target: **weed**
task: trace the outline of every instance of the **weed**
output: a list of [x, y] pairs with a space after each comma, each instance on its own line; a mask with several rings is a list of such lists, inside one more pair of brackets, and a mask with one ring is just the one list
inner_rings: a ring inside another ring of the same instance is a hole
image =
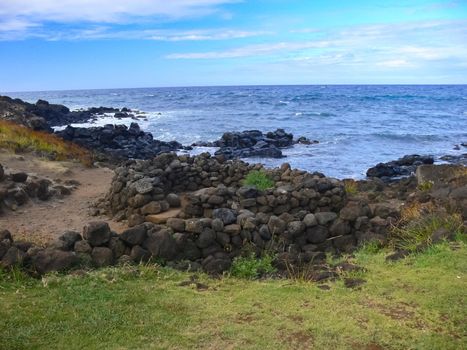
[[65, 141], [51, 133], [36, 131], [9, 121], [4, 120], [0, 120], [0, 147], [9, 149], [15, 152], [26, 152], [30, 151], [38, 153], [54, 160], [77, 160], [89, 167], [92, 163], [92, 156], [90, 152], [83, 148], [75, 144]]
[[434, 184], [434, 182], [432, 181], [425, 181], [417, 186], [418, 190], [422, 191], [423, 192], [427, 192], [431, 190]]
[[244, 185], [250, 185], [254, 186], [258, 189], [261, 190], [265, 190], [274, 187], [274, 181], [263, 171], [257, 170], [255, 170], [248, 173], [243, 182]]
[[394, 248], [407, 250], [413, 252], [421, 245], [430, 246], [432, 242], [431, 240], [433, 233], [439, 229], [443, 228], [456, 235], [461, 235], [463, 228], [463, 222], [461, 216], [457, 214], [449, 214], [438, 212], [434, 212], [421, 216], [419, 216], [411, 220], [394, 227], [392, 230], [392, 245]]
[[344, 181], [344, 188], [347, 195], [354, 195], [358, 193], [358, 186], [356, 181], [352, 179], [347, 179], [345, 180]]
[[271, 265], [275, 258], [273, 254], [265, 254], [261, 257], [257, 258], [253, 252], [249, 256], [240, 256], [235, 258], [232, 264], [230, 271], [231, 275], [235, 277], [247, 279], [253, 279], [258, 278], [264, 275], [274, 274], [277, 270]]

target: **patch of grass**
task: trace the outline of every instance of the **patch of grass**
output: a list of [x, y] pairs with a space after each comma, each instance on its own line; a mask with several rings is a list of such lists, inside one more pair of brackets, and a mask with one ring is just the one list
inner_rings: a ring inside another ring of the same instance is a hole
[[254, 170], [250, 172], [249, 172], [243, 181], [244, 186], [245, 185], [249, 185], [254, 186], [259, 190], [265, 190], [274, 187], [275, 184], [273, 180], [263, 171], [258, 170]]
[[230, 274], [234, 277], [248, 279], [255, 279], [266, 275], [270, 275], [276, 272], [276, 270], [272, 264], [274, 260], [274, 255], [267, 253], [260, 257], [256, 257], [254, 253], [249, 254], [251, 255], [245, 256], [240, 256], [235, 258], [233, 262], [230, 270]]
[[463, 236], [463, 222], [461, 216], [458, 214], [449, 214], [435, 211], [424, 215], [417, 215], [413, 213], [409, 216], [413, 218], [408, 221], [402, 222], [392, 229], [392, 245], [394, 248], [407, 250], [414, 253], [420, 245], [427, 246], [432, 244], [431, 238], [434, 232], [443, 228], [450, 232], [452, 232], [454, 236]]
[[227, 277], [217, 279], [201, 274], [196, 279], [209, 287], [201, 291], [193, 284], [183, 284], [191, 275], [152, 265], [103, 269], [82, 275], [49, 275], [40, 280], [30, 278], [14, 281], [8, 278], [6, 273], [0, 275], [0, 349], [81, 349], [85, 348], [130, 349], [311, 349], [460, 349], [466, 346], [465, 318], [467, 255], [467, 246], [461, 242], [456, 250], [452, 250], [447, 243], [435, 246], [429, 251], [389, 264], [385, 262], [385, 252], [369, 253], [353, 258], [355, 263], [366, 269], [362, 276], [367, 281], [358, 289], [345, 288], [343, 281], [327, 282], [331, 290], [321, 290], [316, 283], [306, 283], [287, 280], [250, 280]]
[[345, 179], [344, 182], [344, 189], [347, 195], [354, 195], [358, 193], [358, 185], [356, 181], [352, 179]]
[[92, 156], [89, 151], [73, 143], [65, 141], [55, 135], [46, 132], [34, 131], [28, 128], [6, 120], [0, 120], [0, 148], [5, 148], [18, 153], [25, 152], [35, 152], [39, 154], [55, 160], [77, 160], [89, 167], [92, 163]]
[[418, 190], [422, 191], [423, 192], [427, 192], [431, 190], [434, 184], [433, 181], [425, 181], [417, 186]]

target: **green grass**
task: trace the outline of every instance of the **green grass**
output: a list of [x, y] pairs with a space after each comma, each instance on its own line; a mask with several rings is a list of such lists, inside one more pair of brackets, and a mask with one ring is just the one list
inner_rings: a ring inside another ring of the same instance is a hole
[[272, 265], [274, 260], [274, 256], [270, 254], [265, 254], [259, 258], [253, 253], [248, 256], [241, 256], [234, 259], [230, 272], [233, 277], [252, 279], [258, 278], [262, 276], [270, 275], [276, 272], [276, 269]]
[[427, 251], [394, 263], [385, 263], [386, 251], [368, 247], [356, 253], [350, 261], [364, 267], [366, 271], [342, 276], [363, 278], [368, 282], [359, 289], [347, 289], [341, 280], [326, 283], [331, 290], [321, 290], [316, 283], [285, 280], [250, 280], [227, 277], [216, 279], [197, 274], [198, 281], [210, 287], [206, 290], [196, 289], [196, 283], [180, 283], [189, 280], [192, 275], [152, 265], [103, 269], [83, 275], [49, 275], [38, 281], [18, 273], [0, 273], [0, 349], [277, 349], [461, 349], [467, 347], [466, 318], [466, 297], [467, 247], [462, 241], [450, 246], [446, 243], [430, 247]]
[[249, 172], [245, 178], [243, 182], [244, 185], [249, 185], [254, 186], [259, 190], [265, 190], [274, 187], [274, 182], [264, 171], [256, 170], [252, 170], [254, 171]]

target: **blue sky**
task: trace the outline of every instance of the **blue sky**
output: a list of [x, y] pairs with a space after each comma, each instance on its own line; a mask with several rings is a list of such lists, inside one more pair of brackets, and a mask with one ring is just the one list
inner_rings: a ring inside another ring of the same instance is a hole
[[407, 84], [467, 83], [467, 0], [450, 1], [402, 0], [344, 0], [338, 1], [298, 0], [74, 0], [0, 0], [0, 91], [173, 86], [267, 84]]

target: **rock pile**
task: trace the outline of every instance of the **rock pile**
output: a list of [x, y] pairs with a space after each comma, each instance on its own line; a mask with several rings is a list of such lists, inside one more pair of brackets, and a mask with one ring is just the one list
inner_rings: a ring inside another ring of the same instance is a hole
[[[368, 240], [385, 241], [387, 229], [399, 212], [381, 205], [370, 207], [365, 201], [349, 201], [345, 194], [343, 182], [325, 177], [321, 174], [293, 170], [286, 164], [277, 169], [263, 170], [277, 183], [274, 188], [262, 191], [250, 186], [242, 186], [242, 179], [253, 169], [258, 170], [260, 166], [252, 166], [240, 161], [228, 161], [205, 154], [196, 157], [180, 156], [173, 154], [164, 154], [152, 160], [132, 162], [117, 169], [107, 200], [109, 211], [119, 219], [128, 219], [130, 224], [136, 227], [148, 227], [152, 210], [159, 212], [170, 207], [168, 198], [176, 196], [183, 192], [193, 191], [185, 194], [186, 201], [182, 206], [180, 214], [167, 220], [166, 225], [151, 225], [152, 229], [164, 233], [157, 235], [165, 247], [171, 246], [174, 250], [172, 254], [164, 255], [166, 260], [189, 261], [192, 266], [200, 267], [209, 272], [219, 272], [228, 268], [234, 257], [240, 255], [244, 246], [253, 246], [259, 251], [267, 249], [277, 252], [280, 261], [292, 263], [316, 261], [323, 258], [325, 252], [350, 252], [359, 244]], [[147, 246], [140, 247], [148, 252]]]
[[2, 165], [0, 163], [0, 214], [4, 209], [15, 210], [20, 206], [26, 203], [32, 198], [36, 198], [43, 201], [47, 200], [53, 197], [60, 197], [71, 194], [78, 184], [73, 181], [62, 183], [55, 183], [47, 179], [42, 179], [24, 172], [6, 172]]
[[193, 144], [193, 146], [220, 147], [220, 149], [216, 151], [215, 155], [221, 155], [228, 159], [241, 158], [256, 157], [279, 158], [283, 157], [281, 148], [289, 147], [296, 143], [309, 144], [318, 142], [312, 141], [302, 137], [295, 141], [292, 134], [285, 132], [282, 128], [275, 131], [264, 134], [258, 130], [251, 130], [240, 132], [230, 132], [224, 133], [220, 140], [212, 142], [201, 142]]
[[67, 126], [64, 130], [56, 132], [57, 135], [65, 140], [74, 142], [101, 154], [105, 160], [113, 160], [117, 161], [131, 159], [148, 159], [164, 152], [174, 151], [184, 148], [181, 144], [175, 141], [171, 142], [165, 142], [153, 139], [152, 133], [142, 131], [137, 123], [131, 123], [130, 127], [123, 125], [115, 125], [109, 124], [102, 127], [81, 128], [77, 127]]

